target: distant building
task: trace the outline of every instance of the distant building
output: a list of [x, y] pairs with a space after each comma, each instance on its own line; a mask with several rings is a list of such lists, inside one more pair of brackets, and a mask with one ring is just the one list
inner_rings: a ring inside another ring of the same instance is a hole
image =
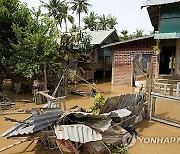
[[[119, 41], [119, 39], [116, 30], [112, 29], [113, 30], [105, 30], [93, 31], [87, 32], [91, 37], [91, 44], [93, 48], [93, 51], [91, 55], [88, 56], [91, 57], [91, 61], [87, 62], [88, 61], [78, 60], [73, 60], [75, 61], [71, 62], [70, 67], [77, 75], [85, 79], [86, 80], [90, 80], [94, 79], [96, 73], [97, 74], [99, 72], [105, 75], [106, 72], [109, 71], [111, 72], [112, 68], [112, 53], [110, 49], [108, 48], [103, 48], [102, 50], [101, 46], [104, 45], [115, 42]], [[81, 80], [80, 78], [76, 78], [75, 80]]]

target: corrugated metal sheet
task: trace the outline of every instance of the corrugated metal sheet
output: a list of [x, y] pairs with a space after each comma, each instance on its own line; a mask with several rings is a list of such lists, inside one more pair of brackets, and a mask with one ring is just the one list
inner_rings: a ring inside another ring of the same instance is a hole
[[159, 5], [173, 3], [180, 2], [180, 0], [147, 0], [143, 6], [142, 7], [150, 6]]
[[[107, 99], [103, 107], [101, 108], [100, 113], [108, 113], [114, 110], [120, 109], [124, 109], [125, 108], [131, 111], [132, 113], [129, 115], [130, 119], [126, 117], [120, 119], [125, 122], [122, 122], [121, 125], [123, 128], [128, 127], [129, 127], [134, 124], [134, 122], [137, 115], [138, 117], [138, 112], [142, 109], [144, 102], [143, 96], [141, 95], [131, 94], [127, 94], [125, 95], [118, 96], [112, 97]], [[126, 120], [127, 119], [129, 120]]]
[[[109, 29], [111, 30], [106, 30], [90, 31], [82, 31], [85, 32], [89, 35], [91, 36], [91, 42], [90, 40], [91, 45], [99, 45], [103, 43], [108, 37], [111, 37], [112, 42], [116, 42], [119, 41], [119, 38], [115, 29]], [[75, 35], [78, 34], [76, 33], [78, 32], [74, 32], [70, 34]], [[60, 40], [61, 39], [56, 40], [59, 42]], [[67, 33], [65, 34], [69, 34], [71, 33]]]
[[92, 45], [95, 45], [103, 43], [103, 41], [111, 35], [115, 30], [109, 30], [105, 31], [104, 30], [100, 31], [91, 31], [86, 33], [88, 34], [92, 37], [91, 42]]
[[79, 112], [72, 112], [74, 113], [70, 113], [64, 116], [61, 116], [61, 117], [58, 121], [57, 123], [60, 125], [67, 125], [70, 123], [68, 122], [75, 123], [83, 124], [97, 130], [101, 132], [105, 132], [103, 131], [108, 130], [109, 126], [111, 126], [111, 121], [113, 120], [109, 117], [104, 115], [96, 115], [91, 113]]
[[132, 112], [126, 109], [119, 109], [121, 110], [117, 110], [110, 112], [110, 115], [108, 116], [113, 117], [120, 117], [121, 118], [129, 116]]
[[85, 143], [89, 142], [94, 141], [102, 140], [102, 136], [99, 132], [94, 130], [87, 126], [82, 124], [77, 124], [75, 125], [64, 125], [58, 126], [60, 125], [55, 126], [55, 133], [57, 137], [57, 139], [58, 139], [62, 140], [60, 139], [68, 140], [81, 143]]
[[26, 123], [30, 123], [29, 124], [19, 123], [8, 130], [1, 135], [3, 137], [8, 136], [6, 137], [10, 137], [22, 135], [34, 133], [48, 127], [49, 126], [53, 125], [55, 122], [63, 113], [60, 109], [54, 109], [47, 111], [45, 111], [41, 109], [41, 111], [33, 110], [32, 112], [32, 116], [23, 121]]
[[158, 33], [160, 34], [155, 34], [154, 37], [156, 39], [176, 39], [180, 38], [180, 33]]
[[129, 43], [135, 41], [143, 40], [144, 39], [148, 39], [154, 37], [154, 35], [147, 35], [149, 36], [145, 36], [132, 39], [128, 40], [122, 41], [117, 42], [108, 44], [106, 45], [102, 45], [101, 48], [105, 48], [118, 45]]

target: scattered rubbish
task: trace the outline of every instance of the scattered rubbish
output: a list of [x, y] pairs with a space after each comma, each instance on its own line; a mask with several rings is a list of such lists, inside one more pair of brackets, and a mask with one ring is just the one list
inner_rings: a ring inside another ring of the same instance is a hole
[[93, 81], [93, 85], [90, 93], [90, 97], [95, 97], [97, 92], [96, 89], [96, 85]]
[[83, 145], [83, 147], [84, 151], [85, 151], [91, 154], [108, 154], [112, 152], [105, 146], [105, 144], [101, 141], [98, 141], [94, 142], [90, 142]]
[[8, 97], [4, 95], [0, 92], [0, 109], [4, 109], [2, 110], [7, 109], [8, 109], [14, 106], [15, 104], [15, 103], [11, 101]]
[[102, 107], [99, 114], [87, 113], [85, 109], [77, 106], [72, 107], [70, 110], [64, 112], [60, 109], [56, 108], [48, 108], [54, 106], [52, 102], [48, 102], [52, 105], [45, 104], [46, 108], [38, 109], [32, 109], [30, 117], [22, 121], [16, 119], [4, 118], [12, 122], [18, 122], [18, 124], [8, 130], [1, 135], [3, 137], [20, 139], [25, 138], [31, 139], [32, 141], [36, 138], [42, 146], [48, 148], [49, 150], [58, 149], [63, 153], [66, 152], [78, 154], [82, 150], [87, 152], [85, 153], [99, 154], [103, 153], [107, 154], [111, 152], [107, 145], [111, 145], [121, 146], [119, 145], [128, 146], [131, 142], [133, 137], [136, 133], [134, 127], [141, 120], [136, 120], [138, 119], [143, 118], [142, 111], [143, 106], [144, 102], [143, 95], [132, 95], [128, 94], [126, 95], [118, 96], [107, 99], [105, 103]]
[[47, 110], [43, 109], [33, 109], [32, 112], [32, 116], [29, 117], [23, 121], [22, 121], [2, 134], [1, 136], [4, 137], [6, 137], [5, 136], [9, 138], [11, 137], [24, 136], [22, 135], [32, 134], [44, 129], [53, 125], [56, 121], [63, 113], [60, 109], [51, 109]]
[[79, 90], [71, 90], [71, 94], [78, 95], [86, 97], [90, 96], [89, 95], [89, 94], [83, 91]]

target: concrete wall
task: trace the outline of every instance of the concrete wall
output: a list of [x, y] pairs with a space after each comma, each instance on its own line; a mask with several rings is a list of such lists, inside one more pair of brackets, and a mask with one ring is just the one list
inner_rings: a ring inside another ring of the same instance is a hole
[[176, 75], [180, 75], [180, 39], [177, 39], [176, 42], [176, 59], [175, 57], [176, 62], [175, 71]]

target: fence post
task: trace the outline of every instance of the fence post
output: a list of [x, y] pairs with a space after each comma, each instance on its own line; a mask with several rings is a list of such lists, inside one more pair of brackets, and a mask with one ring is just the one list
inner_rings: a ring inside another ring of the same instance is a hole
[[149, 62], [147, 64], [147, 69], [148, 77], [146, 83], [147, 97], [147, 103], [148, 101], [147, 106], [147, 113], [146, 118], [149, 119], [150, 117], [151, 103], [151, 99], [152, 85], [152, 64], [153, 63]]

